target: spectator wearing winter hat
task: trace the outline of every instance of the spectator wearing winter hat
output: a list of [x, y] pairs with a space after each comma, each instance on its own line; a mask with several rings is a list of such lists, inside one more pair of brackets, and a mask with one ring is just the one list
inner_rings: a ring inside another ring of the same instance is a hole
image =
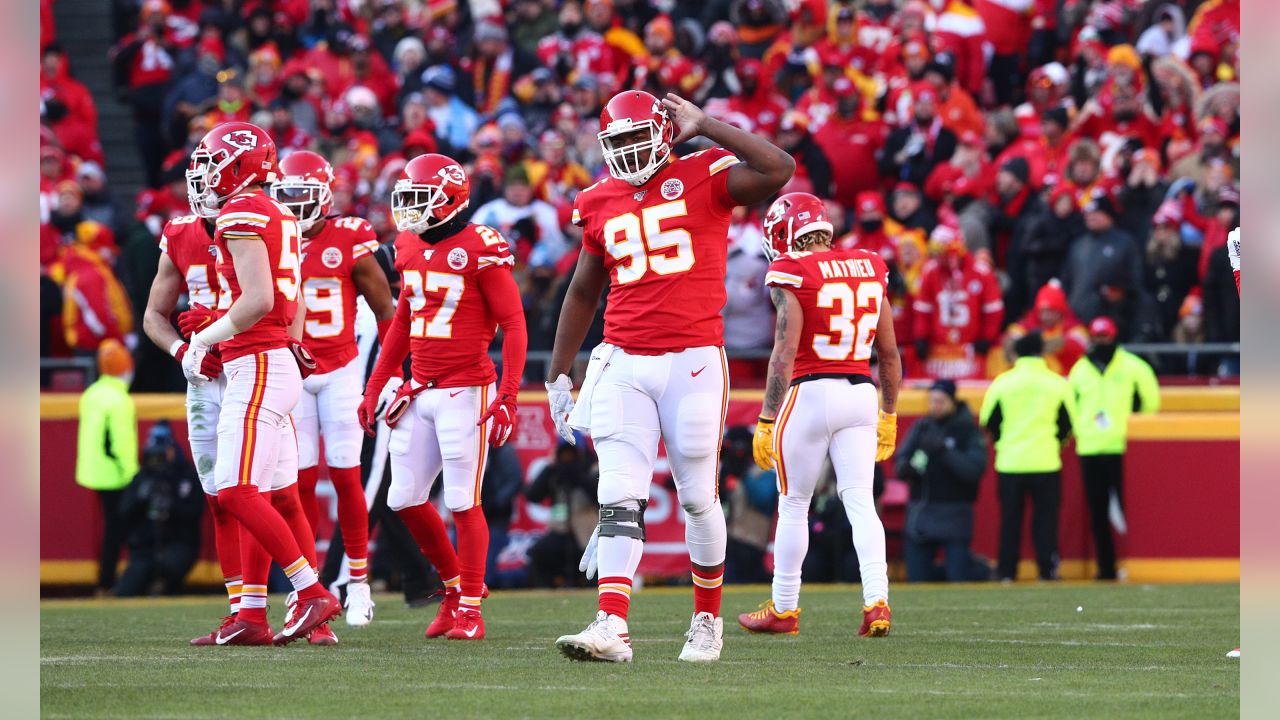
[[957, 141], [955, 134], [945, 128], [937, 114], [937, 93], [931, 88], [922, 88], [915, 96], [911, 123], [892, 131], [885, 142], [879, 165], [880, 175], [887, 179], [908, 181], [924, 187], [925, 181], [936, 166], [949, 160], [955, 152]]
[[499, 104], [510, 92], [514, 79], [526, 74], [538, 66], [537, 59], [510, 44], [505, 26], [493, 20], [486, 20], [477, 24], [474, 35], [474, 43], [470, 52], [459, 61], [462, 79], [458, 91], [462, 98], [482, 115], [492, 115], [498, 108]]
[[936, 91], [938, 105], [937, 114], [942, 121], [943, 126], [959, 136], [967, 132], [982, 133], [984, 128], [983, 114], [979, 111], [972, 96], [954, 80], [953, 58], [948, 53], [939, 53], [926, 67], [924, 73], [924, 81]]
[[1136, 151], [1130, 152], [1138, 144], [1131, 140], [1117, 157], [1117, 174], [1125, 180], [1117, 191], [1117, 199], [1123, 211], [1117, 223], [1135, 238], [1145, 238], [1150, 234], [1152, 219], [1157, 210], [1164, 201], [1169, 184], [1163, 180], [1160, 156], [1157, 150], [1139, 146]]
[[537, 152], [525, 160], [525, 167], [530, 181], [538, 198], [551, 204], [572, 203], [573, 198], [577, 193], [591, 184], [591, 177], [584, 167], [568, 159], [567, 150], [567, 140], [562, 133], [553, 129], [547, 129], [539, 136]]
[[1229, 131], [1227, 124], [1217, 117], [1211, 116], [1203, 119], [1198, 125], [1200, 136], [1193, 151], [1173, 163], [1169, 169], [1169, 176], [1171, 180], [1187, 178], [1193, 181], [1199, 186], [1203, 186], [1207, 180], [1211, 169], [1221, 164], [1231, 164], [1234, 160], [1228, 147]]
[[990, 231], [993, 241], [993, 251], [998, 261], [1006, 260], [1014, 238], [1024, 235], [1033, 221], [1045, 212], [1044, 202], [1031, 186], [1030, 167], [1024, 158], [1015, 156], [1005, 161], [996, 172], [992, 197]]
[[[1074, 109], [1074, 104], [1069, 94], [1070, 74], [1062, 64], [1055, 61], [1033, 69], [1029, 74], [1025, 89], [1026, 99], [1013, 110], [1024, 135], [1035, 138], [1042, 136], [1041, 117], [1045, 112], [1058, 107], [1068, 112]], [[1061, 126], [1065, 130], [1068, 124], [1064, 121]]]
[[792, 179], [808, 181], [811, 193], [822, 198], [831, 198], [831, 187], [832, 165], [823, 148], [815, 142], [809, 128], [809, 119], [797, 110], [788, 110], [781, 119], [776, 140], [777, 145], [792, 156], [796, 163], [796, 172]]
[[1188, 246], [1182, 240], [1179, 229], [1183, 221], [1182, 209], [1175, 201], [1170, 200], [1161, 205], [1155, 214], [1146, 248], [1144, 270], [1144, 285], [1155, 301], [1159, 326], [1159, 337], [1169, 337], [1177, 322], [1179, 311], [1185, 298], [1198, 283], [1198, 250]]
[[729, 97], [727, 103], [727, 112], [738, 112], [749, 118], [753, 125], [752, 132], [757, 132], [771, 138], [776, 137], [781, 119], [788, 109], [785, 100], [773, 90], [772, 83], [765, 73], [764, 65], [759, 60], [744, 58], [735, 62], [735, 76], [740, 86], [740, 92]]
[[889, 206], [890, 216], [901, 225], [904, 231], [918, 235], [919, 245], [923, 251], [927, 236], [937, 224], [937, 217], [931, 205], [927, 203], [919, 187], [907, 181], [899, 181], [893, 185]]
[[[1088, 348], [1088, 334], [1084, 326], [1071, 310], [1060, 283], [1055, 279], [1051, 279], [1036, 291], [1034, 306], [1016, 322], [1009, 325], [1002, 341], [1004, 356], [1000, 359], [1011, 363], [1015, 355], [1014, 345], [1018, 339], [1030, 332], [1040, 332], [1044, 345], [1044, 357], [1049, 368], [1065, 377]], [[993, 370], [997, 374], [1004, 368], [997, 365]]]
[[929, 0], [935, 11], [935, 43], [955, 58], [956, 78], [961, 87], [975, 97], [982, 93], [987, 71], [986, 49], [987, 39], [987, 30], [982, 18], [975, 9], [961, 0]]
[[[912, 305], [916, 351], [929, 377], [956, 379], [986, 377], [986, 353], [998, 337], [1004, 314], [1004, 307], [998, 283], [990, 266], [970, 253], [958, 228], [943, 224], [934, 229], [929, 242], [940, 247], [936, 258], [924, 269], [920, 289]], [[947, 312], [943, 312], [943, 302], [947, 304]]]
[[1087, 322], [1103, 313], [1106, 304], [1123, 300], [1125, 296], [1142, 291], [1142, 258], [1137, 244], [1133, 237], [1116, 226], [1119, 209], [1113, 196], [1105, 191], [1094, 189], [1086, 197], [1083, 209], [1086, 231], [1072, 243], [1063, 267], [1062, 280], [1071, 307], [1078, 317]]
[[454, 70], [446, 65], [435, 65], [424, 70], [421, 76], [423, 87], [422, 96], [427, 106], [427, 114], [435, 128], [437, 137], [441, 143], [441, 151], [451, 156], [461, 152], [468, 147], [479, 125], [479, 118], [476, 112], [458, 96], [456, 87], [457, 79]]
[[1104, 194], [1112, 193], [1117, 184], [1115, 179], [1104, 175], [1102, 171], [1102, 155], [1098, 144], [1086, 137], [1074, 141], [1068, 153], [1068, 159], [1064, 176], [1059, 182], [1071, 195], [1079, 207], [1083, 209], [1088, 201], [1088, 197], [1096, 190]]
[[861, 113], [861, 98], [852, 81], [847, 78], [838, 78], [831, 88], [835, 96], [835, 111], [814, 136], [814, 140], [828, 158], [840, 160], [832, 163], [832, 196], [846, 208], [853, 207], [858, 193], [879, 188], [876, 155], [885, 145], [888, 129], [882, 121], [864, 119]]
[[[925, 195], [936, 204], [950, 204], [958, 213], [968, 201], [986, 197], [993, 182], [993, 175], [986, 154], [986, 144], [980, 134], [966, 131], [957, 141], [955, 151], [947, 161], [938, 163], [929, 174], [924, 184]], [[962, 196], [965, 200], [959, 201]]]

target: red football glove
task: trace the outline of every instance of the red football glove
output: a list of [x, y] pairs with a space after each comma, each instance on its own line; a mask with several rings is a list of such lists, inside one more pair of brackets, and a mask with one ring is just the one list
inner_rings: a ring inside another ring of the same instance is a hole
[[178, 316], [178, 326], [183, 337], [189, 338], [204, 328], [213, 323], [217, 316], [216, 311], [195, 302], [189, 309]]
[[[222, 371], [223, 365], [216, 347], [208, 350], [205, 355], [201, 365], [200, 374], [211, 381], [217, 379]], [[180, 365], [189, 347], [189, 344], [184, 343], [174, 356]]]
[[493, 420], [488, 440], [489, 444], [494, 447], [500, 447], [506, 443], [515, 428], [517, 412], [516, 401], [513, 396], [504, 394], [497, 397], [482, 416], [477, 425], [482, 426], [488, 421]]
[[300, 370], [301, 377], [305, 379], [311, 375], [316, 371], [317, 365], [315, 358], [303, 344], [295, 340], [290, 340], [289, 349], [293, 354]]
[[379, 399], [379, 392], [371, 388], [365, 392], [361, 403], [357, 410], [357, 416], [360, 425], [368, 436], [373, 437], [376, 435], [377, 407]]

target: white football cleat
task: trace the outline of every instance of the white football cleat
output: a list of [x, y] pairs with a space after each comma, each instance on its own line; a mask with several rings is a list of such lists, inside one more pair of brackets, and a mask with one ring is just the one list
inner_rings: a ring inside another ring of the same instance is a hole
[[679, 656], [678, 660], [696, 662], [715, 661], [719, 659], [723, 643], [723, 618], [714, 617], [708, 612], [700, 612], [693, 616], [690, 628], [686, 635], [687, 641]]
[[1240, 652], [1240, 648], [1236, 648], [1226, 654], [1226, 657], [1235, 659], [1239, 659], [1241, 657]]
[[296, 590], [288, 592], [285, 600], [286, 610], [284, 622], [284, 626], [290, 625], [293, 619], [298, 601], [298, 594]]
[[623, 618], [598, 611], [596, 618], [585, 630], [578, 634], [561, 636], [555, 643], [561, 653], [572, 660], [587, 661], [626, 662], [632, 661], [633, 655], [626, 622]]
[[346, 610], [345, 615], [346, 622], [349, 626], [356, 627], [367, 626], [372, 621], [375, 603], [372, 601], [370, 588], [368, 584], [363, 582], [353, 582], [347, 584], [347, 594], [345, 606]]

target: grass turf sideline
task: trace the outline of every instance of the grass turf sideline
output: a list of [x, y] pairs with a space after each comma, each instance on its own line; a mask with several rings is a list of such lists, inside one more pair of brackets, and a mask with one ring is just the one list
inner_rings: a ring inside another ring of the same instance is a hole
[[[765, 587], [733, 587], [725, 592], [726, 641], [721, 663], [695, 666], [676, 661], [693, 605], [689, 589], [649, 589], [636, 594], [630, 625], [637, 656], [634, 665], [577, 664], [561, 658], [551, 645], [558, 635], [580, 630], [594, 616], [594, 591], [497, 593], [485, 604], [488, 640], [475, 643], [424, 640], [421, 633], [435, 609], [409, 610], [394, 596], [380, 596], [374, 625], [360, 630], [334, 625], [342, 643], [334, 648], [188, 648], [187, 638], [212, 629], [224, 605], [208, 599], [117, 601], [47, 601], [41, 604], [41, 693], [43, 717], [216, 718], [248, 714], [256, 718], [419, 717], [445, 712], [451, 717], [833, 717], [873, 712], [882, 717], [1200, 717], [1238, 714], [1240, 665], [1223, 654], [1239, 643], [1239, 590], [1237, 585], [1112, 585], [1054, 584], [893, 587], [894, 629], [889, 639], [856, 638], [860, 589], [856, 586], [810, 586], [802, 591], [801, 635], [793, 637], [752, 636], [740, 631], [734, 618], [768, 597]], [[279, 624], [282, 604], [273, 597], [272, 620]]]

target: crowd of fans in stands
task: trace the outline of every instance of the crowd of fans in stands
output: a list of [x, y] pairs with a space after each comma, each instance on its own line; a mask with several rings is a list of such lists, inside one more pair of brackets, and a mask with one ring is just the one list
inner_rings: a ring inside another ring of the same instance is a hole
[[[42, 356], [91, 352], [103, 337], [131, 338], [150, 284], [161, 225], [188, 211], [183, 175], [192, 144], [219, 121], [249, 120], [269, 129], [282, 150], [320, 150], [335, 166], [334, 211], [367, 217], [387, 243], [395, 236], [388, 205], [391, 186], [408, 158], [439, 151], [463, 161], [472, 177], [472, 219], [498, 228], [516, 248], [533, 350], [549, 349], [561, 294], [578, 252], [580, 231], [568, 221], [574, 194], [606, 174], [595, 136], [601, 104], [623, 88], [679, 93], [724, 120], [768, 137], [796, 157], [797, 171], [787, 190], [807, 190], [827, 199], [841, 245], [874, 249], [890, 261], [893, 313], [910, 374], [979, 378], [999, 370], [1011, 339], [1034, 328], [1044, 332], [1052, 362], [1065, 373], [1088, 341], [1081, 325], [1101, 314], [1116, 320], [1122, 341], [1237, 341], [1238, 302], [1226, 256], [1226, 234], [1239, 223], [1239, 0], [706, 0], [114, 0], [117, 43], [110, 53], [117, 96], [94, 98], [73, 74], [42, 0], [41, 163]], [[761, 208], [740, 209], [730, 232], [726, 345], [733, 354], [763, 353], [771, 344], [772, 308], [762, 282], [766, 262], [759, 249]], [[122, 102], [130, 108], [147, 186], [131, 203], [112, 192], [106, 176], [95, 103]], [[1161, 364], [1162, 372], [1234, 374], [1233, 360], [1192, 356]]]

